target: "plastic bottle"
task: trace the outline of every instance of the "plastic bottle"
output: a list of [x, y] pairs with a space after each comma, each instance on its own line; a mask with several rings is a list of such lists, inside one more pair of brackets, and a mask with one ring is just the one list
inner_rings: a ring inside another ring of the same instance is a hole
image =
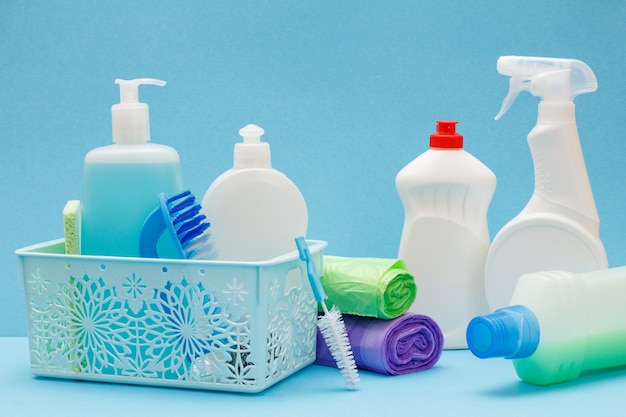
[[202, 200], [202, 212], [211, 222], [211, 235], [214, 241], [218, 259], [230, 261], [262, 261], [294, 251], [294, 237], [305, 235], [308, 224], [308, 213], [304, 198], [294, 183], [286, 175], [271, 167], [271, 157], [269, 144], [260, 140], [265, 130], [255, 125], [247, 125], [238, 132], [243, 138], [243, 142], [235, 144], [233, 167], [220, 175], [208, 188]]
[[[178, 153], [171, 147], [150, 143], [149, 111], [147, 104], [138, 102], [138, 86], [142, 84], [165, 85], [164, 81], [149, 79], [117, 80], [120, 87], [120, 103], [112, 106], [112, 130], [113, 144], [91, 150], [85, 157], [82, 200], [81, 253], [88, 255], [139, 256], [139, 237], [144, 220], [159, 203], [159, 194], [163, 192], [171, 196], [183, 191], [182, 170]], [[173, 243], [164, 233], [159, 245], [159, 253], [166, 257], [176, 257]]]
[[570, 59], [505, 56], [499, 58], [497, 65], [498, 72], [510, 76], [510, 89], [496, 120], [505, 113], [521, 90], [526, 90], [542, 99], [539, 105], [537, 124], [527, 137], [533, 159], [535, 178], [534, 193], [524, 209], [498, 232], [491, 245], [487, 259], [485, 273], [485, 287], [488, 303], [491, 310], [507, 306], [518, 279], [524, 273], [553, 270], [565, 270], [579, 273], [606, 268], [608, 264], [606, 254], [599, 236], [599, 220], [581, 149], [575, 118], [575, 107], [573, 100], [578, 94], [595, 91], [597, 87], [596, 79], [591, 69], [581, 61]]
[[577, 274], [560, 271], [542, 272], [526, 274], [519, 279], [511, 300], [511, 306], [500, 309], [491, 314], [473, 319], [467, 327], [467, 337], [470, 350], [479, 358], [500, 357], [512, 359], [516, 372], [521, 379], [531, 384], [544, 385], [562, 382], [577, 378], [581, 372], [626, 365], [626, 270], [626, 266]]
[[414, 275], [418, 291], [410, 311], [430, 316], [439, 324], [444, 336], [444, 349], [467, 349], [465, 330], [468, 323], [475, 315], [488, 313], [484, 290], [483, 272], [490, 241], [486, 216], [496, 185], [495, 174], [481, 162], [463, 149], [463, 137], [455, 131], [456, 121], [437, 121], [437, 131], [430, 138], [430, 148], [402, 169], [396, 176], [396, 186], [405, 211], [405, 216], [398, 257], [404, 260], [410, 273]]

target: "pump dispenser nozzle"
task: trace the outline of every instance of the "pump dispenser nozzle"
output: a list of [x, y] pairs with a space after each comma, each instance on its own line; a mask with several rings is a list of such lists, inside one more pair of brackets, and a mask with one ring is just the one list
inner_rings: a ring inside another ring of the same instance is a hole
[[524, 90], [529, 91], [532, 95], [537, 96], [546, 101], [572, 101], [577, 95], [588, 92], [594, 92], [597, 88], [597, 81], [593, 72], [584, 62], [574, 59], [510, 56], [501, 56], [497, 62], [497, 69], [500, 74], [510, 76], [509, 91], [503, 102], [499, 112], [495, 117], [496, 121], [504, 115], [520, 92]]
[[269, 143], [265, 142], [261, 142], [261, 137], [264, 133], [264, 129], [254, 124], [249, 124], [239, 130], [239, 134], [243, 137], [243, 142], [235, 144], [233, 169], [254, 168], [271, 168], [271, 157]]
[[163, 86], [167, 83], [161, 80], [149, 78], [141, 78], [129, 80], [117, 79], [114, 82], [120, 86], [120, 103], [112, 106], [112, 133], [114, 142], [137, 143], [142, 143], [150, 140], [150, 134], [149, 111], [147, 104], [139, 102], [138, 93], [138, 89], [139, 85], [146, 84]]

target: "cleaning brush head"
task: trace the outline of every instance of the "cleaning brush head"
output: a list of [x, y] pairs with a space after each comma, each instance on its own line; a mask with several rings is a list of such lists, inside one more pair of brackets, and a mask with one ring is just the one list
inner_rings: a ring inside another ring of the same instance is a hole
[[180, 258], [191, 259], [215, 259], [216, 255], [209, 231], [210, 224], [206, 219], [206, 215], [200, 214], [201, 206], [197, 202], [191, 191], [187, 190], [171, 197], [163, 193], [159, 195], [159, 205], [145, 220], [140, 238], [140, 256], [145, 257], [158, 257], [156, 246], [159, 239], [164, 230], [168, 230], [170, 236], [174, 242]]
[[340, 371], [343, 376], [347, 386], [350, 389], [356, 389], [359, 378], [356, 364], [341, 312], [338, 307], [334, 306], [329, 310], [325, 310], [325, 314], [318, 317], [318, 327]]
[[311, 256], [307, 243], [303, 236], [297, 236], [295, 240], [300, 259], [305, 262], [307, 270], [307, 275], [315, 298], [323, 308], [324, 314], [318, 317], [317, 325], [323, 338], [331, 353], [349, 389], [356, 389], [359, 379], [358, 372], [351, 346], [341, 312], [337, 306], [333, 306], [329, 312], [324, 301], [327, 297], [325, 293], [314, 262]]

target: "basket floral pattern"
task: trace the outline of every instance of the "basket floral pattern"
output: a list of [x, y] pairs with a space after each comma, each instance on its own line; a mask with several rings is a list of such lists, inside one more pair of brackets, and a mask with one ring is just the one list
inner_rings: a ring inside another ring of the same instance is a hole
[[[74, 374], [79, 380], [81, 375], [106, 375], [113, 378], [148, 381], [184, 381], [187, 386], [232, 387], [264, 386], [312, 362], [315, 350], [315, 314], [317, 307], [309, 288], [305, 286], [285, 291], [284, 278], [278, 273], [272, 274], [264, 310], [266, 328], [259, 328], [259, 320], [251, 317], [258, 295], [235, 275], [218, 288], [207, 289], [201, 280], [189, 280], [183, 275], [176, 277], [171, 275], [158, 286], [148, 284], [149, 279], [137, 273], [130, 273], [112, 283], [107, 282], [106, 274], [69, 274], [60, 280], [58, 271], [48, 276], [45, 270], [38, 268], [25, 278], [30, 327], [31, 365], [35, 373]], [[266, 346], [255, 345], [253, 341], [260, 332], [265, 335]]]

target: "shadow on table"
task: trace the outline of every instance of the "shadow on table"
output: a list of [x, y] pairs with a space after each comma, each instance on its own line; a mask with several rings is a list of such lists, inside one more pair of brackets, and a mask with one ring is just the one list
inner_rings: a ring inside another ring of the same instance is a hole
[[514, 383], [509, 383], [483, 392], [487, 395], [497, 397], [514, 397], [540, 395], [566, 390], [570, 390], [576, 387], [589, 386], [597, 383], [615, 381], [621, 379], [626, 380], [626, 366], [622, 366], [608, 369], [583, 372], [579, 377], [571, 381], [543, 386], [533, 385], [520, 380]]

